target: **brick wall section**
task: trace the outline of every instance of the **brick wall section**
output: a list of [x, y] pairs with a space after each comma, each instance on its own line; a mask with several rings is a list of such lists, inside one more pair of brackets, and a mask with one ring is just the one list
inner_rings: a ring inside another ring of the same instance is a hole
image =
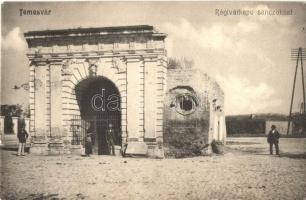
[[[201, 149], [207, 146], [207, 144], [211, 142], [214, 129], [210, 131], [212, 124], [211, 122], [212, 118], [211, 116], [213, 112], [210, 111], [212, 100], [216, 98], [223, 104], [223, 93], [218, 84], [205, 74], [195, 69], [191, 69], [168, 69], [167, 78], [167, 87], [164, 105], [164, 136], [165, 156], [175, 156], [183, 154], [186, 156], [195, 155], [199, 154]], [[199, 104], [193, 113], [188, 115], [183, 115], [178, 112], [177, 111], [176, 107], [170, 107], [171, 103], [175, 102], [176, 96], [187, 91], [183, 89], [170, 90], [179, 86], [190, 87], [194, 90], [193, 95], [197, 97]]]

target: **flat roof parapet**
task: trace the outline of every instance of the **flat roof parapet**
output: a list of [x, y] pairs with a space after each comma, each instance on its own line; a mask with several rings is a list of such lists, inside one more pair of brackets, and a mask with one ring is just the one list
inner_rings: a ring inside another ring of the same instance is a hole
[[27, 39], [33, 38], [37, 38], [44, 37], [42, 38], [51, 37], [72, 36], [80, 36], [101, 35], [116, 35], [121, 34], [119, 35], [140, 34], [146, 34], [159, 36], [165, 39], [166, 35], [167, 34], [160, 33], [155, 30], [153, 26], [147, 25], [137, 25], [135, 26], [121, 26], [107, 27], [85, 28], [63, 29], [52, 30], [30, 31], [24, 33], [24, 37]]

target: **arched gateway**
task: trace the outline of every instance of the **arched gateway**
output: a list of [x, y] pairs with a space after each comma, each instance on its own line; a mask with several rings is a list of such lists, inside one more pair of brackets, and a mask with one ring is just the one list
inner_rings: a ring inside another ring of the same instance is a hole
[[[76, 97], [80, 111], [80, 115], [76, 115], [74, 119], [75, 126], [78, 126], [81, 122], [81, 133], [80, 135], [83, 139], [85, 134], [92, 134], [91, 136], [94, 154], [110, 154], [107, 143], [106, 136], [106, 131], [110, 123], [114, 129], [115, 133], [114, 138], [115, 145], [120, 147], [122, 145], [121, 128], [121, 108], [120, 93], [115, 84], [111, 81], [106, 78], [101, 76], [96, 76], [98, 77], [88, 78], [78, 83], [75, 88]], [[79, 138], [76, 132], [75, 134], [74, 134], [77, 138], [73, 139]]]
[[32, 139], [31, 153], [48, 154], [80, 153], [84, 145], [83, 136], [91, 127], [96, 133], [94, 148], [96, 154], [108, 154], [103, 137], [105, 133], [105, 126], [111, 122], [115, 127], [116, 133], [116, 146], [123, 146], [128, 143], [127, 153], [163, 157], [163, 99], [165, 91], [166, 76], [167, 70], [166, 53], [164, 45], [165, 34], [156, 32], [152, 26], [144, 25], [140, 26], [112, 27], [97, 28], [36, 31], [31, 31], [24, 34], [29, 48], [28, 57], [30, 61], [30, 109], [31, 113], [30, 128]]

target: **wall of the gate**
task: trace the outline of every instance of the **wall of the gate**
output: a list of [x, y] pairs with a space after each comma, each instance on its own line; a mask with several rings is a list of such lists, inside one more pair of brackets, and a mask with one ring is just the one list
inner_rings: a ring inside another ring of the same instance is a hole
[[[25, 34], [29, 47], [28, 55], [30, 62], [30, 106], [31, 114], [30, 129], [36, 142], [40, 141], [40, 145], [50, 147], [50, 142], [55, 142], [59, 148], [64, 148], [63, 152], [69, 151], [63, 147], [72, 141], [74, 131], [72, 121], [75, 116], [81, 116], [75, 92], [75, 86], [83, 80], [98, 76], [105, 77], [114, 83], [120, 92], [121, 100], [121, 126], [123, 143], [143, 142], [147, 145], [146, 150], [148, 154], [155, 154], [155, 148], [162, 150], [163, 132], [163, 100], [166, 82], [167, 62], [164, 41], [165, 35], [157, 33], [149, 26], [135, 27], [126, 27], [133, 32], [129, 33], [122, 28], [122, 32], [118, 33], [118, 29], [111, 30], [116, 32], [110, 32], [109, 36], [105, 33], [111, 29], [103, 28], [93, 30], [89, 29], [63, 30], [53, 32], [47, 31], [30, 32]], [[130, 148], [129, 151], [137, 153], [137, 149]], [[73, 32], [81, 32], [75, 36]], [[98, 34], [100, 30], [104, 34]]]
[[[217, 83], [207, 75], [196, 69], [188, 68], [180, 68], [176, 69], [169, 69], [167, 79], [167, 92], [165, 97], [164, 112], [164, 138], [165, 152], [166, 156], [180, 156], [178, 157], [197, 155], [206, 153], [209, 151], [208, 146], [213, 140], [224, 141], [226, 137], [225, 119], [224, 112], [224, 96], [223, 92]], [[189, 108], [186, 110], [182, 109], [179, 101], [181, 97], [188, 99], [193, 103], [191, 109]]]

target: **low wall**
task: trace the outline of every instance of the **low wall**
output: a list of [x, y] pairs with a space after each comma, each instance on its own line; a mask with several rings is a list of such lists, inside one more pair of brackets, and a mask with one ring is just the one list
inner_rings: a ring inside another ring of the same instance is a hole
[[203, 154], [203, 150], [207, 147], [208, 142], [208, 138], [209, 120], [196, 120], [192, 119], [184, 121], [176, 120], [169, 120], [165, 123], [164, 128], [164, 145], [165, 157], [180, 157], [200, 155]]
[[[5, 116], [0, 116], [0, 144], [5, 146], [8, 147], [15, 147], [17, 146], [19, 141], [18, 140], [17, 136], [19, 127], [18, 126], [18, 117], [12, 117], [12, 121], [13, 129], [12, 133], [9, 133], [5, 132], [5, 126], [4, 119], [5, 121]], [[29, 135], [28, 141], [30, 141], [31, 133], [30, 135], [29, 126], [29, 122], [30, 122], [29, 118], [25, 118], [25, 128], [27, 132]]]
[[[266, 121], [265, 135], [266, 134], [268, 134], [271, 129], [271, 126], [274, 125], [276, 126], [276, 128], [281, 135], [286, 135], [287, 133], [288, 125], [288, 121]], [[292, 132], [292, 123], [290, 129], [289, 133], [291, 136]]]

